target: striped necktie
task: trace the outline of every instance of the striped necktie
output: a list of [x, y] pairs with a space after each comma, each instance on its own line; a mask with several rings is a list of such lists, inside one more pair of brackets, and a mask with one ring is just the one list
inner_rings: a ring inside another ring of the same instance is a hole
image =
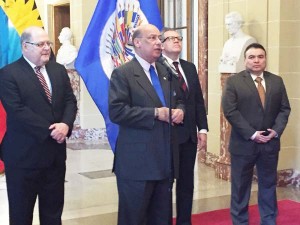
[[41, 68], [40, 66], [36, 66], [34, 69], [37, 76], [42, 86], [49, 101], [51, 104], [52, 98], [51, 93], [49, 88], [43, 75], [40, 70]]

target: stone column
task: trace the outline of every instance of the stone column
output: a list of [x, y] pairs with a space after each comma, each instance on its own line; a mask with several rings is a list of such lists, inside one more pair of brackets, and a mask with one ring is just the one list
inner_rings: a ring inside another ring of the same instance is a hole
[[[216, 162], [215, 163], [215, 173], [216, 177], [226, 180], [230, 180], [230, 154], [228, 150], [230, 134], [231, 130], [231, 126], [226, 119], [223, 112], [222, 107], [220, 107], [220, 154]], [[230, 73], [221, 73], [221, 90], [223, 91], [225, 83], [228, 77], [232, 75], [234, 75]]]
[[[208, 66], [208, 61], [207, 63], [208, 55], [207, 56], [208, 48], [208, 0], [201, 0], [199, 1], [198, 10], [198, 14], [199, 12], [198, 19], [198, 47], [199, 51], [198, 56], [198, 66], [199, 70], [198, 73], [200, 84], [201, 86], [204, 99], [206, 108], [207, 110], [207, 100], [208, 102], [207, 94], [208, 92], [207, 87], [207, 83], [208, 79], [207, 78], [208, 74], [207, 70]], [[202, 149], [199, 153], [199, 159], [202, 163], [206, 161], [206, 153], [207, 149]]]

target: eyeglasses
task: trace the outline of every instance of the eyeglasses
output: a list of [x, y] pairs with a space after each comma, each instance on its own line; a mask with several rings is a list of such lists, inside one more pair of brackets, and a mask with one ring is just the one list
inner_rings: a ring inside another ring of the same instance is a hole
[[52, 47], [53, 43], [51, 42], [40, 42], [36, 43], [32, 42], [25, 42], [25, 43], [33, 45], [39, 47], [37, 48], [42, 48], [46, 46], [48, 47]]
[[163, 43], [167, 40], [173, 41], [174, 43], [175, 39], [178, 39], [176, 40], [180, 42], [184, 39], [183, 38], [182, 36], [176, 36], [178, 37], [172, 36], [168, 36], [170, 37], [166, 37], [162, 42]]
[[162, 36], [160, 35], [151, 35], [147, 37], [137, 37], [140, 38], [144, 38], [152, 42], [155, 42], [158, 38], [158, 40], [162, 41]]

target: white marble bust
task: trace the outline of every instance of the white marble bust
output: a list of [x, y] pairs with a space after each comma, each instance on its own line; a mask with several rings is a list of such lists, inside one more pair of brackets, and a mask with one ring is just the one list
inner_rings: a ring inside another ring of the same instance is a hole
[[66, 67], [66, 69], [74, 69], [74, 62], [78, 54], [78, 52], [75, 46], [71, 44], [72, 32], [69, 27], [64, 27], [61, 31], [59, 36], [58, 38], [61, 44], [62, 44], [58, 51], [56, 58], [56, 61]]
[[244, 22], [241, 16], [238, 12], [231, 12], [225, 16], [225, 25], [231, 37], [225, 42], [220, 60], [219, 67], [219, 73], [237, 73], [245, 69], [244, 60], [244, 51], [247, 46], [252, 43], [256, 43], [256, 39], [244, 33], [241, 28]]

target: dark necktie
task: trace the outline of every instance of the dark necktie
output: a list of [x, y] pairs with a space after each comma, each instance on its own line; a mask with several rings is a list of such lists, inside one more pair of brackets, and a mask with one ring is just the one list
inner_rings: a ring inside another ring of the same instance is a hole
[[181, 88], [184, 92], [186, 95], [188, 92], [188, 90], [187, 85], [179, 69], [179, 65], [178, 67], [179, 63], [177, 62], [173, 62], [173, 64], [175, 67], [176, 71], [178, 74], [178, 78], [179, 84]]
[[35, 69], [35, 72], [42, 86], [49, 101], [51, 104], [51, 101], [52, 99], [50, 90], [43, 75], [40, 70], [42, 68], [38, 66], [37, 66], [33, 69]]
[[261, 82], [262, 82], [262, 78], [261, 77], [257, 77], [255, 80], [256, 83], [257, 81], [258, 86], [257, 84], [257, 88], [262, 104], [264, 108], [265, 100], [265, 90]]
[[152, 83], [153, 86], [156, 92], [160, 99], [163, 106], [167, 106], [166, 105], [163, 92], [159, 79], [157, 73], [156, 73], [153, 65], [150, 65], [150, 66], [149, 70]]

